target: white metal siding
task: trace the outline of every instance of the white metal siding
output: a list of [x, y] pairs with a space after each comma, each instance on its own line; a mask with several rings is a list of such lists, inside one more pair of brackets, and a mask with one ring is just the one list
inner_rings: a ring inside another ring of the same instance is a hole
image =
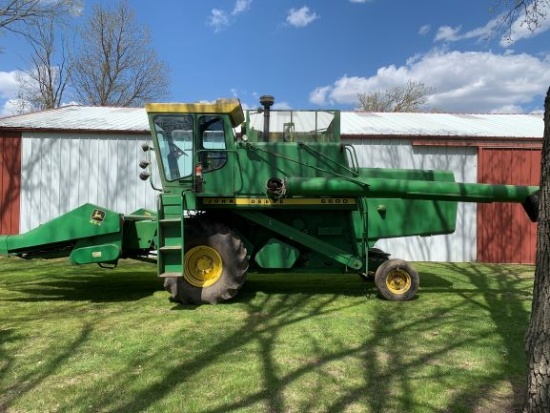
[[[448, 170], [453, 171], [457, 182], [477, 182], [477, 149], [473, 147], [454, 147], [412, 146], [410, 140], [404, 139], [346, 139], [345, 143], [352, 144], [356, 149], [359, 165], [365, 167]], [[428, 237], [408, 237], [380, 240], [376, 246], [390, 253], [395, 258], [402, 258], [407, 260], [418, 261], [472, 262], [476, 260], [476, 220], [477, 206], [473, 203], [459, 203], [457, 218], [457, 227], [454, 234]]]
[[[141, 170], [137, 164], [147, 156], [141, 149], [141, 143], [147, 140], [147, 136], [124, 134], [106, 134], [24, 133], [22, 141], [21, 211], [20, 230], [21, 234], [85, 203], [92, 203], [127, 215], [141, 208], [156, 210], [156, 192], [151, 188], [150, 183], [141, 181], [138, 176]], [[154, 175], [157, 174], [156, 163], [152, 164]]]

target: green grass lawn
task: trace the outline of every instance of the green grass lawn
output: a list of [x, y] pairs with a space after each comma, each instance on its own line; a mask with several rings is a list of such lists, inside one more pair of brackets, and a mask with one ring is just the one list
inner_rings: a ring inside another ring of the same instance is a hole
[[355, 274], [297, 274], [251, 275], [236, 300], [221, 305], [183, 307], [170, 302], [151, 264], [123, 262], [114, 271], [91, 266], [73, 267], [64, 260], [25, 261], [17, 258], [0, 258], [0, 413], [42, 412], [190, 412], [213, 413], [238, 412], [345, 412], [410, 413], [511, 412], [521, 404], [525, 360], [523, 341], [530, 314], [534, 267], [516, 265], [414, 264], [421, 276], [421, 288], [416, 299], [405, 303], [389, 302], [377, 297], [373, 282], [364, 282]]

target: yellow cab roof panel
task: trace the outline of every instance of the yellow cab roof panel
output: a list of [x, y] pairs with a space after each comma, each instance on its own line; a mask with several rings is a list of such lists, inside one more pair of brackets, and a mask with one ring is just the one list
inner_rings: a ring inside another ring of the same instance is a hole
[[213, 103], [206, 103], [202, 102], [192, 103], [149, 103], [145, 105], [146, 113], [190, 113], [213, 114], [229, 114], [233, 128], [244, 122], [244, 114], [239, 99], [218, 99]]

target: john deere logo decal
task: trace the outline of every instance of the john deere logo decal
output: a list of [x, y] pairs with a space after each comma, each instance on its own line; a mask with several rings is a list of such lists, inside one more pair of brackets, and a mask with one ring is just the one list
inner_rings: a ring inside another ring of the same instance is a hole
[[105, 218], [106, 212], [102, 210], [96, 209], [92, 212], [90, 222], [97, 225], [101, 225]]

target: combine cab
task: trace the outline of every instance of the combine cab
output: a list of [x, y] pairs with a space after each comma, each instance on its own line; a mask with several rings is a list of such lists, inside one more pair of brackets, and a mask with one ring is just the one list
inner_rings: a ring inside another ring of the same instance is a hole
[[[532, 219], [536, 219], [537, 187], [455, 183], [453, 173], [446, 171], [359, 168], [353, 146], [340, 143], [340, 111], [272, 111], [273, 97], [262, 96], [262, 110], [244, 114], [238, 99], [219, 100], [214, 103], [178, 104], [153, 103], [146, 106], [154, 145], [143, 148], [156, 157], [159, 171], [143, 171], [141, 178], [148, 179], [154, 172], [159, 174], [163, 189], [158, 198], [158, 212], [142, 211], [126, 216], [91, 205], [86, 205], [23, 235], [0, 237], [0, 252], [28, 257], [68, 255], [72, 262], [114, 265], [121, 258], [156, 259], [158, 274], [174, 299], [183, 303], [215, 303], [233, 298], [242, 286], [248, 271], [339, 272], [356, 272], [363, 275], [373, 274], [380, 294], [387, 299], [403, 301], [413, 298], [419, 287], [419, 276], [410, 264], [373, 247], [379, 239], [405, 236], [447, 234], [454, 232], [458, 202], [523, 202]], [[149, 170], [147, 161], [141, 165]]]

